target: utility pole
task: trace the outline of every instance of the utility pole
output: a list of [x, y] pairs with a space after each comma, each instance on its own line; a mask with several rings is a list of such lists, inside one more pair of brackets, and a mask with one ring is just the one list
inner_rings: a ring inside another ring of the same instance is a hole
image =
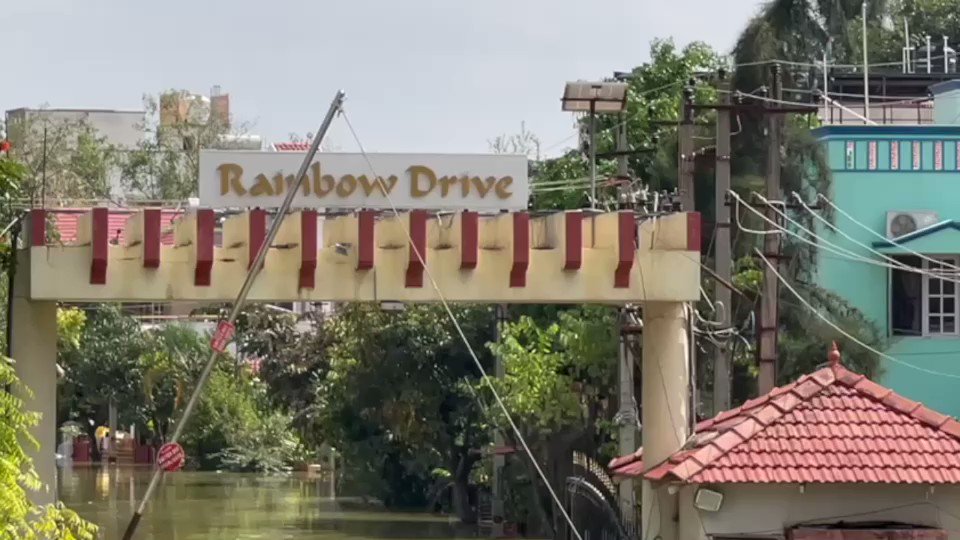
[[[758, 390], [761, 396], [774, 389], [777, 369], [778, 313], [778, 302], [779, 282], [773, 268], [767, 265], [764, 271], [763, 291], [761, 301]], [[782, 199], [780, 182], [781, 154], [780, 132], [781, 116], [777, 114], [767, 114], [768, 128], [767, 138], [768, 142], [766, 183], [766, 198], [773, 204], [778, 204]], [[775, 266], [780, 267], [781, 236], [777, 234], [766, 234], [764, 238], [764, 255], [772, 261]], [[771, 69], [772, 85], [772, 95], [775, 100], [782, 101], [782, 93], [779, 64], [774, 64]], [[777, 216], [772, 207], [767, 207], [766, 212], [769, 219], [776, 220]], [[768, 223], [767, 229], [772, 230], [773, 226]]]
[[[494, 445], [492, 487], [491, 523], [491, 537], [498, 538], [503, 536], [505, 511], [503, 486], [504, 482], [502, 475], [505, 464], [505, 456], [503, 449], [506, 443], [502, 430], [494, 426]], [[498, 304], [495, 309], [495, 342], [499, 343], [507, 317], [507, 304]], [[505, 371], [501, 355], [495, 355], [495, 377], [499, 379], [503, 378]]]
[[679, 147], [678, 168], [679, 173], [678, 184], [683, 211], [690, 212], [695, 211], [695, 191], [694, 180], [695, 160], [693, 139], [694, 119], [694, 112], [693, 101], [694, 91], [692, 84], [684, 88], [684, 93], [681, 119], [678, 130], [678, 143]]
[[[720, 91], [723, 107], [717, 109], [716, 126], [715, 203], [716, 224], [715, 251], [714, 261], [716, 273], [722, 281], [727, 283], [731, 282], [732, 263], [730, 230], [730, 209], [726, 203], [731, 181], [730, 173], [731, 117], [731, 100], [728, 90], [730, 85], [726, 78], [726, 70], [720, 70], [718, 86]], [[731, 400], [731, 350], [725, 343], [715, 348], [713, 408], [713, 413], [717, 414], [730, 408]], [[732, 302], [730, 289], [718, 283], [715, 293], [717, 303], [722, 305], [722, 325], [728, 328], [732, 322]]]

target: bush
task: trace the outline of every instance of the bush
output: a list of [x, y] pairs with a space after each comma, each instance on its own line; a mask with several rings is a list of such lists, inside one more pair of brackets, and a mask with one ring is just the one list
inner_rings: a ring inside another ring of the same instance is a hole
[[25, 441], [34, 446], [38, 446], [28, 430], [37, 424], [40, 418], [39, 413], [23, 412], [23, 402], [8, 390], [12, 388], [22, 388], [8, 360], [3, 358], [0, 362], [0, 540], [91, 540], [96, 536], [97, 527], [81, 519], [77, 514], [59, 504], [40, 506], [33, 504], [29, 499], [28, 492], [44, 488], [20, 441]]
[[217, 370], [212, 375], [195, 414], [185, 432], [183, 443], [188, 454], [196, 458], [199, 468], [210, 470], [281, 472], [289, 470], [291, 465], [300, 455], [302, 445], [290, 429], [290, 418], [267, 407], [265, 391], [262, 383], [246, 374], [235, 375]]

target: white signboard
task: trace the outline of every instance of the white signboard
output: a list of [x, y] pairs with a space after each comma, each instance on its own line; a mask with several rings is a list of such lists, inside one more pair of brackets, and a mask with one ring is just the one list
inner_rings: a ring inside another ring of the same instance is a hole
[[[472, 210], [485, 211], [526, 209], [529, 193], [526, 156], [493, 154], [368, 154], [374, 173], [362, 154], [334, 153], [321, 152], [317, 154], [293, 203], [294, 208], [357, 208], [390, 209], [387, 194], [398, 209]], [[200, 204], [205, 207], [278, 208], [292, 185], [305, 154], [297, 152], [210, 151], [201, 152], [199, 168], [199, 188]]]

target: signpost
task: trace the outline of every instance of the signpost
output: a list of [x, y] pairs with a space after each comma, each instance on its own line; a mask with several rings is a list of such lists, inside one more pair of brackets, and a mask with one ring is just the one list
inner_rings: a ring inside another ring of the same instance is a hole
[[235, 325], [227, 321], [224, 320], [219, 322], [211, 339], [211, 348], [218, 353], [223, 353], [235, 334]]
[[170, 442], [161, 446], [158, 452], [157, 459], [157, 464], [159, 468], [166, 472], [174, 472], [180, 470], [183, 466], [185, 462], [185, 454], [183, 448], [177, 442]]
[[[379, 179], [370, 174], [371, 167], [362, 154], [336, 153], [317, 153], [292, 202], [292, 208], [390, 209], [390, 198], [398, 209], [458, 210], [467, 208], [480, 211], [526, 210], [529, 196], [527, 157], [522, 155], [486, 154], [368, 154], [373, 169], [377, 171]], [[288, 192], [295, 184], [297, 170], [306, 153], [201, 150], [199, 166], [199, 195], [201, 205], [210, 208], [239, 207], [279, 208]]]

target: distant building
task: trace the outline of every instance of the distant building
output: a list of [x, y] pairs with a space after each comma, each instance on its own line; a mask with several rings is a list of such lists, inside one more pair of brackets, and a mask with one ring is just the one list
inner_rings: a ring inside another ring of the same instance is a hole
[[[956, 391], [956, 377], [960, 377], [960, 260], [960, 168], [960, 79], [952, 77], [927, 87], [933, 95], [923, 121], [899, 121], [881, 125], [867, 125], [862, 121], [826, 125], [812, 132], [823, 144], [832, 178], [830, 200], [848, 216], [834, 212], [834, 221], [841, 234], [820, 226], [818, 234], [831, 243], [874, 261], [876, 265], [848, 259], [824, 247], [818, 250], [818, 283], [844, 298], [880, 327], [890, 344], [886, 352], [901, 362], [883, 362], [882, 383], [910, 398], [921, 401], [953, 416], [960, 416], [960, 395]], [[917, 74], [898, 78], [902, 89], [908, 80], [913, 81], [907, 91], [916, 92]]]
[[[44, 127], [54, 128], [82, 123], [90, 127], [109, 144], [121, 150], [134, 150], [144, 141], [146, 112], [142, 110], [89, 109], [75, 108], [20, 108], [6, 111], [6, 123], [12, 142], [16, 145], [21, 142], [17, 140], [16, 130], [9, 128], [18, 124], [29, 126], [30, 131], [18, 133], [21, 138], [29, 137], [34, 144], [42, 141]], [[116, 167], [108, 173], [108, 183], [112, 196], [120, 196], [122, 192], [120, 169]]]

